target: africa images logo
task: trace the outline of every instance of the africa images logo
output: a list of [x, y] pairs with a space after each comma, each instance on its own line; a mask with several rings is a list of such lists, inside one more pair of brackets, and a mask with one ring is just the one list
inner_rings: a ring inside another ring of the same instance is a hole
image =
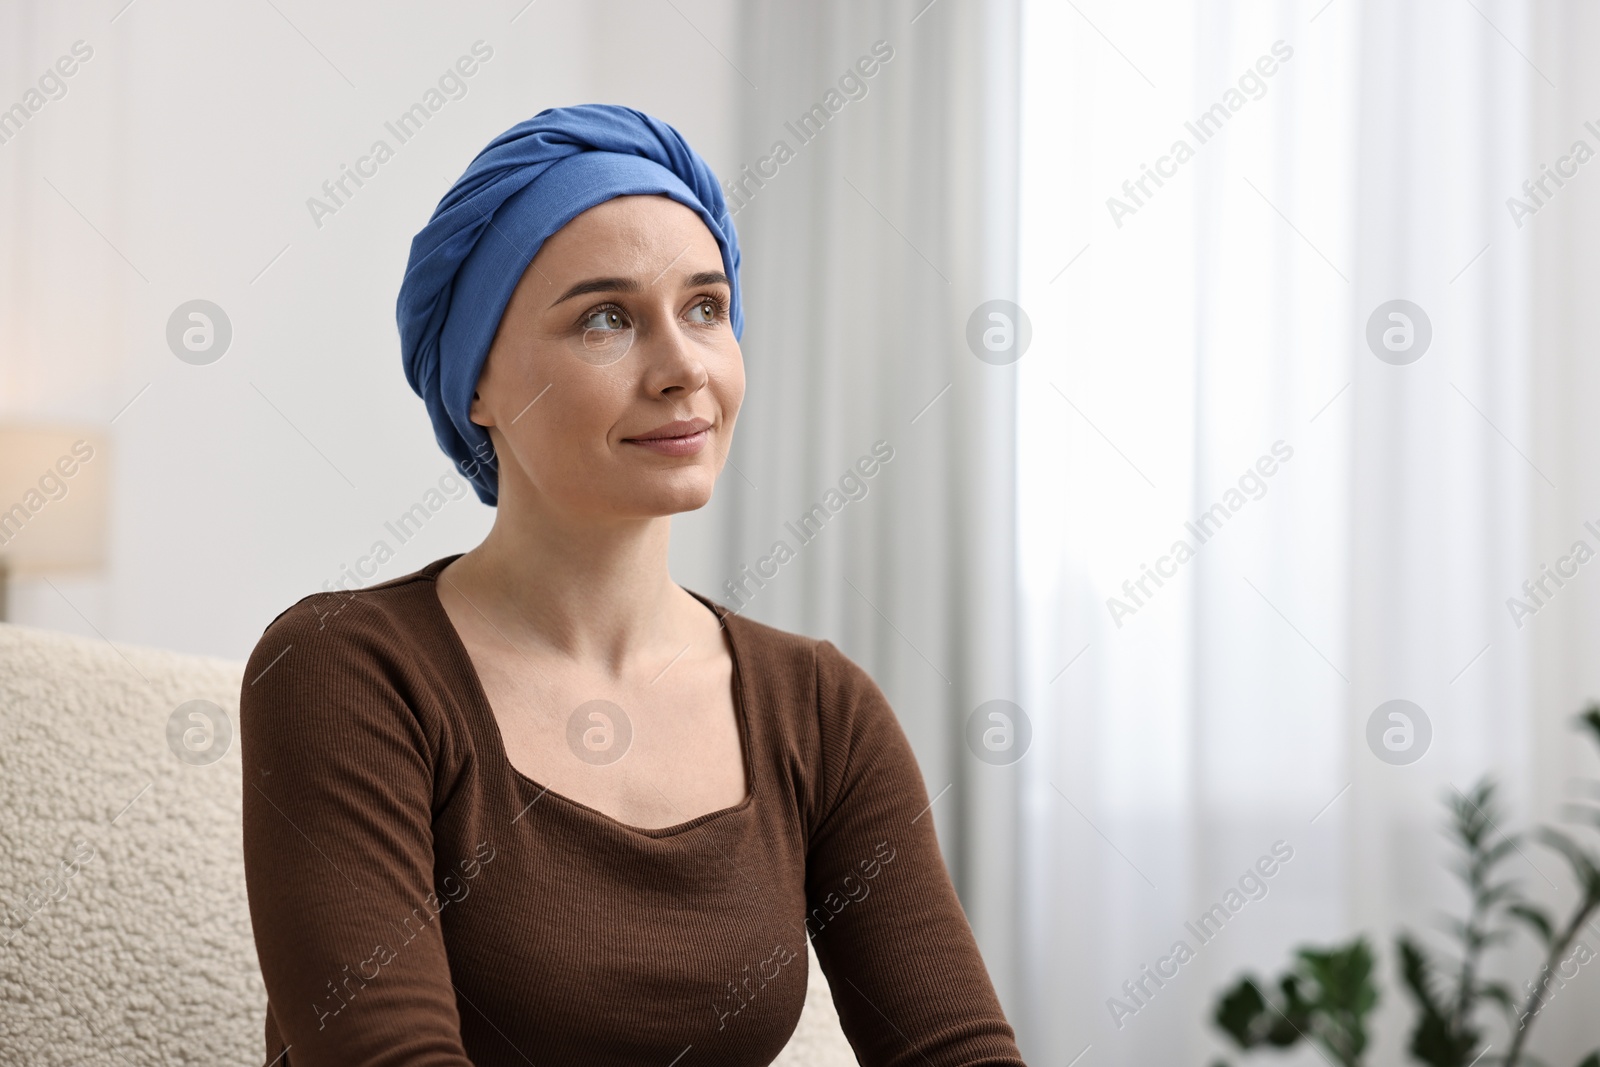
[[1107, 597], [1106, 607], [1117, 629], [1122, 629], [1124, 617], [1134, 615], [1149, 602], [1168, 579], [1176, 577], [1180, 566], [1191, 560], [1231, 517], [1238, 513], [1251, 501], [1262, 499], [1268, 492], [1268, 479], [1294, 456], [1294, 448], [1281, 439], [1271, 445], [1271, 455], [1263, 455], [1238, 478], [1236, 486], [1229, 487], [1219, 500], [1193, 520], [1185, 523], [1184, 528], [1194, 539], [1194, 544], [1183, 538], [1174, 541], [1166, 554], [1157, 558], [1154, 567], [1141, 563], [1139, 578], [1125, 580], [1122, 586], [1123, 597]]
[[380, 167], [395, 157], [398, 148], [411, 141], [448, 102], [463, 99], [469, 92], [469, 80], [494, 56], [494, 49], [481, 38], [470, 46], [470, 55], [461, 55], [419, 98], [383, 128], [394, 138], [394, 145], [382, 137], [375, 139], [366, 153], [356, 159], [353, 167], [341, 162], [338, 176], [324, 181], [321, 190], [323, 195], [307, 197], [306, 205], [315, 228], [321, 229], [327, 216], [336, 215], [367, 182], [378, 175]]
[[1186, 121], [1183, 126], [1195, 140], [1194, 146], [1181, 136], [1173, 142], [1167, 154], [1157, 157], [1154, 167], [1140, 163], [1140, 177], [1124, 181], [1121, 191], [1126, 199], [1107, 197], [1106, 206], [1112, 222], [1120, 230], [1125, 216], [1136, 214], [1164, 183], [1163, 178], [1171, 179], [1177, 176], [1179, 166], [1194, 158], [1198, 149], [1220, 132], [1228, 120], [1253, 100], [1261, 100], [1268, 92], [1267, 80], [1294, 55], [1294, 50], [1282, 40], [1276, 40], [1270, 48], [1271, 55], [1261, 55], [1254, 65], [1237, 78], [1237, 87], [1228, 87], [1218, 101], [1192, 121]]

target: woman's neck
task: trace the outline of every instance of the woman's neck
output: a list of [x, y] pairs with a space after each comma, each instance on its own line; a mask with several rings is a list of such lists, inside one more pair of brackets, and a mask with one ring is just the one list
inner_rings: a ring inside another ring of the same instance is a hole
[[599, 521], [500, 511], [486, 540], [445, 568], [439, 576], [510, 643], [526, 651], [539, 650], [619, 676], [640, 659], [654, 661], [682, 633], [686, 601], [693, 601], [671, 578], [667, 567], [671, 517]]

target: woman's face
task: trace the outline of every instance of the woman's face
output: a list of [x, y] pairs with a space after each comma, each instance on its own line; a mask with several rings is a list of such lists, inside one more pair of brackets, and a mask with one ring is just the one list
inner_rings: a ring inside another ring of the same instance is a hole
[[717, 242], [695, 212], [663, 195], [629, 195], [608, 200], [580, 214], [543, 243], [510, 299], [479, 380], [469, 416], [488, 429], [498, 457], [499, 503], [519, 502], [589, 518], [642, 518], [696, 509], [708, 503], [729, 448], [744, 389], [743, 359], [729, 319], [731, 293]]

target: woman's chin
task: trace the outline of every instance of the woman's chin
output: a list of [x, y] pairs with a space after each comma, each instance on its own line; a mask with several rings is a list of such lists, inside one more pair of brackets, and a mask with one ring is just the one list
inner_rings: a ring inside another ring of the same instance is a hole
[[636, 504], [635, 513], [648, 516], [661, 516], [696, 510], [705, 507], [712, 498], [713, 479], [701, 476], [681, 476], [673, 478], [668, 484], [657, 484], [649, 487], [641, 486], [634, 498]]

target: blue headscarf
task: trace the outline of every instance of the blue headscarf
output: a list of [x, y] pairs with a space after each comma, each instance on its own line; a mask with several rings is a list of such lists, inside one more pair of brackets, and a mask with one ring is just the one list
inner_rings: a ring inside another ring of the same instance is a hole
[[544, 241], [580, 213], [617, 196], [661, 193], [697, 212], [717, 241], [731, 286], [730, 321], [736, 338], [742, 335], [743, 320], [738, 276], [740, 255], [736, 232], [714, 173], [672, 126], [632, 108], [593, 104], [547, 109], [498, 136], [480, 152], [439, 203], [426, 226], [414, 237], [396, 307], [406, 380], [424, 401], [439, 444], [472, 483], [480, 501], [497, 504], [497, 461], [486, 429], [468, 419], [472, 396], [503, 313], [518, 282]]

